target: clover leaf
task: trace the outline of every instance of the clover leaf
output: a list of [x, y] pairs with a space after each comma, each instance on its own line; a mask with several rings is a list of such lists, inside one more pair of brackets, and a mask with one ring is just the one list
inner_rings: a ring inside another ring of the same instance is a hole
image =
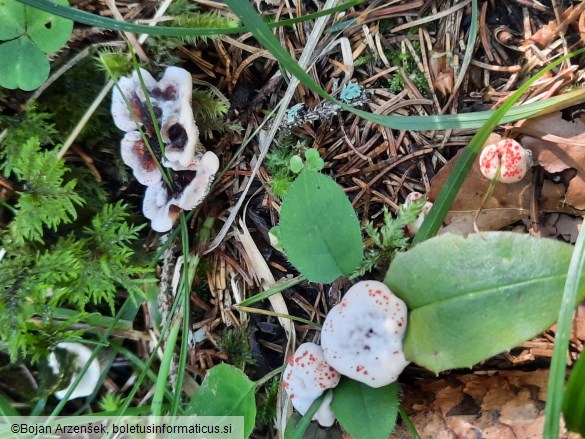
[[[10, 89], [19, 88], [26, 91], [32, 90], [38, 87], [48, 78], [50, 67], [46, 54], [56, 51], [66, 43], [72, 32], [73, 26], [72, 21], [25, 5], [15, 0], [0, 0], [0, 40], [6, 42], [0, 44], [0, 59], [10, 59], [11, 63], [0, 63], [0, 86]], [[58, 3], [68, 5], [67, 0], [54, 0]]]

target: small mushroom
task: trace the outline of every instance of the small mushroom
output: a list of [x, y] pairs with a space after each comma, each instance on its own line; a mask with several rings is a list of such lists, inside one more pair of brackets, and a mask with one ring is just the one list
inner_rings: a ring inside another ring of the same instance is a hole
[[[63, 399], [69, 390], [79, 374], [81, 370], [89, 360], [93, 352], [85, 346], [79, 343], [67, 342], [57, 344], [56, 349], [66, 350], [65, 355], [72, 359], [72, 368], [73, 372], [68, 386], [64, 389], [55, 392], [56, 399]], [[91, 363], [82, 378], [69, 397], [71, 399], [89, 396], [94, 392], [99, 380], [101, 372], [99, 361], [95, 358]], [[55, 352], [51, 352], [48, 359], [48, 363], [55, 375], [61, 375], [63, 367], [58, 357]]]
[[405, 303], [394, 295], [386, 285], [380, 282], [371, 280], [358, 282], [348, 290], [341, 302], [330, 310], [323, 325], [321, 336], [321, 344], [326, 361], [340, 373], [375, 388], [381, 387], [396, 381], [399, 375], [408, 364], [403, 352], [402, 342], [406, 328], [407, 310]]
[[151, 227], [158, 232], [165, 232], [171, 229], [181, 210], [192, 210], [202, 202], [208, 192], [214, 177], [219, 167], [219, 158], [212, 152], [208, 151], [197, 159], [192, 162], [190, 166], [192, 170], [178, 171], [172, 173], [172, 190], [161, 181], [147, 187], [143, 202], [143, 215], [151, 220]]
[[500, 174], [498, 180], [503, 183], [514, 183], [523, 179], [528, 169], [532, 164], [532, 156], [530, 151], [522, 147], [519, 143], [512, 139], [503, 139], [496, 143], [485, 146], [480, 155], [479, 161], [481, 173], [487, 178], [491, 180], [496, 178], [498, 166], [500, 166]]
[[[415, 221], [407, 225], [409, 235], [415, 236], [433, 205], [434, 204], [428, 201], [423, 205], [421, 212]], [[412, 192], [406, 197], [405, 204], [405, 208], [412, 202], [420, 199], [424, 196], [418, 192]]]
[[[313, 343], [303, 343], [296, 351], [289, 361], [283, 375], [283, 386], [285, 391], [290, 398], [294, 407], [303, 416], [314, 401], [321, 396], [324, 391], [338, 385], [340, 378], [340, 374], [325, 361], [321, 347]], [[333, 425], [335, 417], [330, 407], [332, 396], [328, 395], [324, 399], [313, 419], [318, 421], [321, 426], [329, 427]]]

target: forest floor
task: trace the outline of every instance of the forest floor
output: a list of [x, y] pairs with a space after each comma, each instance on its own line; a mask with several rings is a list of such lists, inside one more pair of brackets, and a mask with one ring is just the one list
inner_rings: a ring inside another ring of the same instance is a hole
[[[213, 125], [199, 126], [201, 145], [218, 156], [222, 167], [206, 200], [189, 220], [189, 228], [196, 234], [207, 217], [215, 217], [209, 244], [191, 249], [204, 254], [191, 295], [191, 329], [194, 340], [188, 352], [187, 371], [199, 382], [213, 366], [225, 361], [243, 368], [250, 379], [259, 379], [283, 364], [290, 348], [290, 327], [299, 343], [319, 340], [319, 331], [303, 321], [290, 321], [284, 329], [276, 313], [286, 314], [321, 325], [326, 315], [351, 284], [347, 279], [325, 285], [303, 281], [283, 291], [278, 302], [263, 300], [244, 310], [234, 305], [278, 282], [296, 279], [299, 273], [271, 244], [269, 230], [278, 224], [282, 196], [295, 177], [287, 165], [291, 156], [314, 147], [326, 164], [323, 171], [341, 185], [362, 224], [382, 222], [384, 207], [395, 214], [410, 192], [420, 192], [433, 202], [463, 148], [470, 142], [477, 129], [396, 130], [369, 122], [351, 113], [324, 105], [324, 100], [300, 83], [288, 105], [305, 104], [292, 118], [274, 122], [273, 111], [284, 98], [289, 80], [271, 53], [260, 46], [250, 33], [200, 39], [195, 43], [149, 37], [143, 45], [134, 40], [133, 48], [156, 79], [167, 65], [181, 66], [191, 72], [196, 89], [217, 91], [213, 98], [227, 100], [230, 109]], [[585, 3], [562, 1], [480, 1], [478, 33], [474, 46], [469, 48], [472, 0], [390, 1], [367, 0], [329, 22], [310, 55], [309, 75], [330, 93], [338, 96], [346, 83], [357, 83], [361, 87], [362, 109], [383, 115], [464, 115], [497, 108], [530, 77], [557, 58], [583, 46], [585, 35]], [[475, 165], [448, 214], [443, 230], [461, 234], [492, 230], [506, 230], [575, 243], [585, 207], [585, 178], [570, 163], [583, 161], [577, 145], [585, 139], [585, 107], [579, 103], [562, 104], [528, 123], [510, 123], [499, 126], [494, 136], [513, 137], [532, 149], [538, 164], [521, 184], [498, 185], [486, 201], [489, 185]], [[555, 333], [554, 327], [541, 335], [470, 369], [433, 374], [411, 364], [400, 377], [402, 403], [422, 437], [458, 438], [477, 437], [518, 438], [539, 437], [544, 421], [544, 402]], [[54, 70], [69, 63], [68, 69], [36, 97], [42, 109], [56, 114], [58, 131], [69, 134], [103, 85], [103, 76], [90, 56], [98, 45], [126, 45], [120, 34], [77, 24], [68, 45], [53, 57]], [[63, 157], [70, 166], [86, 167], [114, 201], [124, 199], [140, 213], [143, 191], [118, 158], [120, 133], [111, 123], [108, 97]], [[583, 55], [572, 58], [544, 76], [522, 96], [520, 103], [538, 102], [584, 85]], [[73, 0], [72, 5], [95, 14], [147, 23], [155, 14], [157, 2], [109, 2]], [[253, 1], [259, 12], [277, 21], [319, 11], [323, 1]], [[150, 354], [152, 308], [143, 306], [129, 336], [128, 345], [142, 360]], [[274, 30], [283, 47], [298, 60], [306, 47], [314, 22], [310, 21]], [[567, 364], [572, 366], [585, 344], [585, 305], [575, 315]], [[5, 116], [16, 117], [31, 95], [2, 89], [0, 108]], [[226, 5], [216, 0], [193, 0], [199, 10], [235, 18]], [[113, 373], [103, 384], [111, 391], [123, 394], [132, 377]], [[158, 247], [157, 234], [145, 228], [142, 251], [154, 252]], [[173, 256], [158, 263], [158, 276], [172, 276], [177, 259]], [[566, 153], [560, 164], [543, 152], [551, 142]], [[257, 427], [253, 437], [275, 437], [270, 421]], [[263, 136], [275, 122], [280, 126], [267, 150]], [[394, 437], [410, 437], [407, 428], [400, 423]], [[377, 267], [369, 276], [382, 280], [386, 267]], [[327, 437], [341, 437], [344, 433], [337, 426]], [[326, 436], [313, 425], [313, 438]], [[135, 397], [138, 402], [148, 393], [143, 391]], [[499, 336], [486, 329], [486, 338]]]

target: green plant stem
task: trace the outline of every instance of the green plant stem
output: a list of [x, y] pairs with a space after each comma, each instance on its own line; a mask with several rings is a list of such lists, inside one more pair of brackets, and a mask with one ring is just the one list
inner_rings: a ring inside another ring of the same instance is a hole
[[[162, 157], [166, 159], [165, 148], [160, 129], [154, 110], [150, 97], [150, 94], [147, 88], [134, 50], [131, 44], [128, 43], [128, 49], [136, 72], [139, 79], [140, 85], [145, 97], [146, 104], [148, 108], [150, 117], [156, 134], [158, 143], [162, 153]], [[162, 165], [159, 169], [163, 177], [169, 188], [173, 188], [169, 170]], [[149, 151], [159, 167], [158, 159], [157, 161], [156, 156], [152, 155], [152, 151], [149, 144]], [[141, 133], [145, 144], [148, 144], [148, 139]], [[129, 110], [132, 115], [133, 112], [131, 106]]]
[[556, 333], [547, 391], [547, 399], [545, 411], [544, 439], [555, 439], [559, 437], [560, 419], [563, 399], [566, 364], [572, 319], [581, 283], [583, 270], [585, 266], [585, 229], [582, 227], [579, 233], [570, 264], [565, 284]]
[[311, 321], [298, 317], [280, 313], [249, 307], [239, 306], [235, 305], [237, 309], [242, 312], [247, 312], [253, 314], [259, 314], [273, 316], [278, 318], [282, 318], [289, 319], [294, 321], [298, 321], [305, 324], [320, 329], [321, 325]]
[[302, 439], [304, 436], [304, 434], [311, 422], [328, 393], [331, 393], [331, 390], [327, 390], [318, 398], [314, 401], [298, 423], [290, 436], [285, 433], [285, 438], [290, 439]]
[[264, 384], [280, 374], [285, 368], [285, 366], [280, 366], [267, 374], [259, 380], [255, 382], [256, 391], [264, 385]]
[[178, 320], [173, 325], [169, 334], [161, 363], [152, 403], [151, 406], [151, 412], [153, 416], [161, 416], [162, 412], [162, 404], [167, 386], [167, 381], [169, 374], [175, 347], [182, 321]]
[[[157, 380], [157, 376], [153, 370], [146, 366], [143, 360], [140, 358], [130, 350], [120, 345], [114, 344], [110, 344], [111, 347], [114, 353], [118, 353], [129, 360], [133, 363], [136, 370], [144, 370], [147, 372], [147, 376], [155, 385]], [[167, 400], [172, 400], [173, 395], [167, 388], [166, 394]], [[149, 412], [144, 414], [149, 414]]]
[[[188, 351], [190, 306], [190, 294], [193, 281], [196, 270], [201, 258], [199, 254], [195, 254], [191, 259], [189, 249], [189, 239], [186, 215], [181, 211], [180, 218], [180, 224], [183, 259], [183, 279], [181, 284], [181, 288], [183, 292], [183, 300], [182, 315], [183, 321], [181, 346], [178, 365], [178, 370], [174, 395], [171, 405], [170, 413], [173, 417], [179, 414], [179, 408], [181, 400], [184, 376], [185, 374]], [[198, 238], [198, 246], [203, 247], [205, 243], [209, 240], [210, 235], [215, 218], [209, 216], [200, 230]]]
[[272, 296], [296, 285], [297, 285], [306, 279], [301, 275], [289, 280], [282, 282], [278, 282], [269, 289], [246, 299], [240, 302], [237, 306], [242, 307], [246, 307], [263, 300], [267, 299]]
[[109, 80], [102, 89], [85, 112], [73, 130], [69, 135], [58, 152], [57, 157], [62, 160], [68, 150], [74, 142], [102, 102], [108, 94], [115, 83], [113, 80]]
[[[183, 382], [187, 359], [189, 326], [190, 306], [190, 295], [192, 282], [189, 273], [190, 266], [189, 255], [189, 239], [187, 223], [184, 212], [180, 212], [180, 224], [183, 259], [183, 281], [181, 286], [183, 291], [183, 299], [182, 316], [183, 320], [182, 335], [176, 384], [173, 398], [171, 404], [171, 408], [170, 415], [177, 416], [182, 394]], [[193, 272], [199, 261], [194, 263]]]
[[402, 420], [408, 429], [414, 439], [421, 439], [416, 428], [410, 419], [408, 414], [402, 405], [403, 404], [399, 404], [398, 409]]
[[[88, 315], [85, 320], [89, 326], [93, 326], [108, 327], [117, 330], [127, 330], [132, 329], [133, 323], [132, 321], [120, 319], [104, 316], [98, 313], [93, 313]], [[53, 313], [53, 317], [57, 319], [66, 320], [75, 317], [78, 313], [77, 311], [63, 308], [56, 308]]]

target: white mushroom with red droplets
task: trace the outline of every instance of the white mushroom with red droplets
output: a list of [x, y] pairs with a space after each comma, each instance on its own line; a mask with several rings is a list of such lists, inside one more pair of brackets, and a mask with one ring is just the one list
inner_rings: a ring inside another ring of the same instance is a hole
[[323, 325], [321, 336], [321, 344], [326, 361], [340, 373], [375, 388], [381, 387], [394, 382], [409, 363], [404, 356], [402, 344], [407, 322], [407, 309], [405, 303], [393, 294], [384, 283], [376, 281], [361, 281], [350, 288], [340, 303], [330, 310]]
[[[408, 232], [411, 236], [415, 236], [433, 205], [433, 202], [426, 201], [422, 208], [421, 212], [415, 221], [407, 225]], [[409, 204], [422, 198], [424, 196], [418, 192], [412, 192], [405, 198], [405, 207], [408, 207]]]
[[524, 177], [532, 164], [532, 155], [530, 151], [522, 147], [519, 143], [512, 139], [503, 139], [496, 143], [488, 145], [484, 147], [479, 158], [480, 170], [485, 177], [491, 180], [496, 179], [498, 167], [500, 167], [500, 173], [497, 181], [504, 183], [513, 183], [521, 181]]
[[[296, 351], [289, 361], [283, 373], [283, 386], [285, 391], [290, 398], [294, 407], [303, 416], [314, 401], [322, 395], [327, 389], [334, 388], [339, 383], [340, 374], [325, 361], [321, 347], [313, 343], [303, 343]], [[329, 427], [333, 425], [335, 417], [330, 407], [332, 396], [326, 396], [313, 419], [318, 421], [321, 426]]]
[[[111, 110], [116, 126], [127, 132], [121, 143], [121, 153], [123, 161], [133, 170], [133, 174], [139, 182], [147, 187], [143, 203], [143, 214], [151, 220], [151, 226], [155, 231], [164, 232], [170, 230], [181, 210], [192, 210], [203, 201], [219, 167], [219, 159], [214, 153], [205, 151], [198, 143], [199, 132], [195, 123], [191, 106], [192, 90], [192, 79], [190, 73], [178, 67], [168, 67], [159, 83], [145, 70], [140, 70], [160, 132], [163, 145], [160, 145], [137, 71], [132, 76], [121, 78], [113, 93]], [[166, 168], [171, 184], [164, 183], [160, 166]], [[145, 139], [138, 130], [140, 125]], [[146, 143], [150, 144], [151, 150], [147, 147]]]
[[[73, 372], [69, 384], [66, 388], [55, 392], [55, 397], [59, 399], [63, 399], [77, 378], [81, 370], [89, 360], [92, 354], [91, 350], [80, 343], [64, 342], [57, 344], [56, 349], [65, 350], [64, 354], [72, 357]], [[94, 392], [99, 380], [101, 372], [99, 361], [94, 358], [82, 378], [69, 397], [71, 399], [89, 396]], [[48, 364], [51, 368], [54, 374], [58, 375], [62, 373], [62, 366], [55, 352], [51, 352], [48, 359]]]

